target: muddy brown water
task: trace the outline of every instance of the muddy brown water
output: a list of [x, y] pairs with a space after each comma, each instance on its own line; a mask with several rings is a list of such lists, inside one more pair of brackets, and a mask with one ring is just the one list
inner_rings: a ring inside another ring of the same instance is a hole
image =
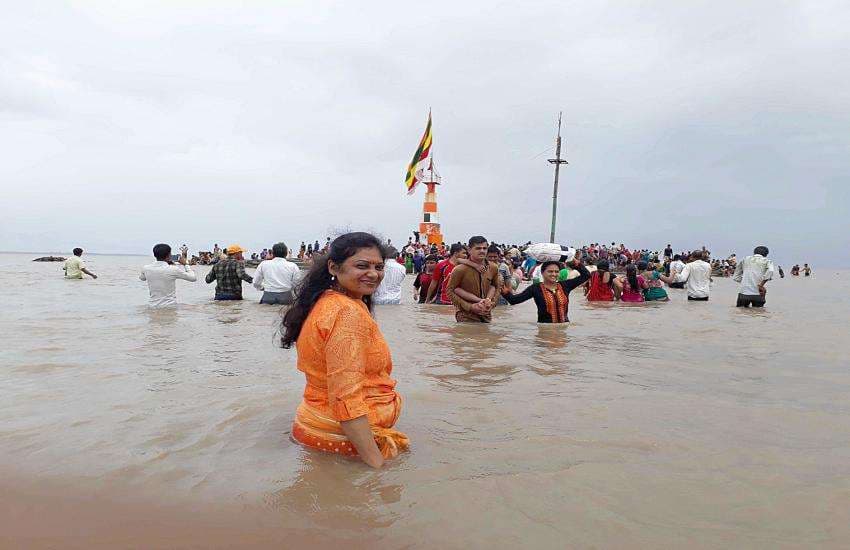
[[765, 311], [734, 309], [735, 284], [727, 279], [716, 279], [709, 303], [687, 303], [679, 290], [667, 304], [590, 306], [574, 291], [569, 326], [538, 326], [532, 303], [498, 309], [490, 326], [456, 325], [447, 307], [414, 305], [408, 291], [405, 305], [377, 307], [376, 316], [392, 350], [398, 387], [406, 402], [398, 427], [410, 436], [413, 450], [376, 472], [341, 458], [308, 451], [289, 440], [290, 423], [304, 385], [295, 365], [295, 352], [274, 347], [278, 308], [256, 304], [259, 294], [249, 287], [242, 303], [213, 303], [212, 288], [202, 282], [177, 285], [181, 306], [175, 311], [149, 311], [145, 284], [136, 279], [146, 257], [88, 256], [98, 281], [63, 281], [60, 264], [32, 263], [30, 255], [0, 255], [0, 280], [5, 288], [0, 326], [0, 545], [7, 547], [245, 547], [516, 548], [847, 548], [850, 541], [850, 272], [822, 270], [811, 279], [789, 278], [771, 282]]

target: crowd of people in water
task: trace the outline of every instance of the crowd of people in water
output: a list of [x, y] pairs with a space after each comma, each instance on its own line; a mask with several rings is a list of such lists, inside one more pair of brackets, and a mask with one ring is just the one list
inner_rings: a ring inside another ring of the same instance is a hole
[[[241, 300], [243, 282], [263, 292], [260, 303], [284, 305], [279, 340], [283, 348], [297, 347], [297, 368], [305, 374], [306, 387], [292, 426], [292, 437], [302, 445], [326, 452], [356, 457], [375, 468], [409, 448], [408, 436], [394, 429], [403, 401], [395, 389], [390, 351], [372, 314], [375, 304], [401, 304], [405, 277], [413, 276], [413, 302], [454, 308], [456, 322], [491, 323], [493, 309], [534, 301], [538, 323], [568, 323], [570, 295], [578, 290], [588, 302], [662, 302], [670, 299], [670, 289], [682, 289], [688, 301], [703, 302], [710, 300], [712, 276], [731, 276], [738, 284], [737, 307], [764, 307], [768, 284], [777, 272], [765, 246], [756, 246], [752, 254], [739, 261], [734, 253], [723, 260], [713, 259], [706, 248], [675, 252], [669, 243], [662, 252], [595, 243], [574, 250], [565, 248], [564, 256], [537, 261], [526, 245], [493, 244], [482, 236], [473, 236], [465, 243], [427, 244], [413, 238], [399, 248], [368, 233], [357, 232], [300, 246], [295, 255], [282, 241], [249, 256], [257, 265], [252, 275], [247, 272], [246, 250], [237, 243], [190, 257], [185, 243], [174, 256], [170, 245], [161, 242], [152, 248], [155, 261], [142, 267], [138, 278], [148, 284], [151, 307], [176, 306], [176, 280], [197, 281], [192, 264], [212, 265], [205, 277], [206, 284], [215, 284], [215, 301]], [[83, 250], [78, 247], [64, 265], [66, 279], [97, 278], [82, 261]], [[811, 276], [810, 266], [793, 266], [791, 276]]]
[[[675, 252], [670, 243], [661, 252], [643, 248], [630, 249], [626, 245], [593, 243], [579, 247], [572, 262], [539, 262], [526, 252], [530, 242], [523, 245], [490, 243], [482, 237], [474, 237], [466, 243], [424, 243], [415, 235], [399, 248], [389, 239], [381, 244], [385, 259], [382, 283], [373, 296], [374, 304], [401, 304], [402, 284], [407, 275], [414, 277], [412, 301], [423, 304], [456, 305], [458, 320], [489, 322], [491, 315], [481, 304], [469, 309], [465, 305], [473, 301], [468, 288], [477, 278], [482, 280], [472, 291], [485, 297], [492, 306], [514, 304], [533, 299], [538, 306], [539, 322], [567, 322], [568, 293], [579, 287], [588, 301], [654, 302], [670, 300], [667, 289], [686, 289], [688, 300], [708, 300], [712, 277], [735, 277], [740, 283], [746, 269], [734, 253], [725, 258], [712, 258], [706, 247]], [[157, 261], [143, 269], [140, 278], [150, 283], [151, 305], [159, 307], [177, 304], [172, 282], [178, 279], [196, 281], [191, 265], [212, 265], [206, 277], [206, 283], [216, 282], [215, 300], [242, 300], [242, 281], [264, 291], [260, 303], [288, 305], [293, 303], [303, 271], [311, 268], [316, 260], [327, 256], [333, 240], [327, 236], [323, 244], [302, 242], [296, 253], [282, 242], [250, 254], [238, 244], [222, 248], [216, 243], [211, 249], [190, 256], [187, 244], [181, 245], [176, 256], [169, 245], [159, 243], [153, 251]], [[81, 278], [84, 273], [96, 278], [81, 261], [82, 249], [77, 248], [66, 263], [66, 278]], [[807, 263], [791, 267], [791, 276], [811, 276], [812, 269]], [[450, 286], [453, 270], [463, 265], [456, 280], [466, 282], [458, 288]], [[765, 282], [774, 276], [773, 262], [764, 260]], [[762, 284], [756, 288], [744, 288], [741, 294], [748, 295], [754, 290], [763, 298], [767, 291]], [[248, 266], [257, 269], [252, 276], [247, 273]], [[784, 270], [778, 265], [777, 274], [784, 278]], [[760, 256], [767, 258], [767, 249], [762, 247]], [[514, 294], [526, 281], [530, 286]], [[163, 277], [169, 281], [162, 285], [156, 280]], [[754, 300], [751, 305], [760, 305], [764, 300]]]

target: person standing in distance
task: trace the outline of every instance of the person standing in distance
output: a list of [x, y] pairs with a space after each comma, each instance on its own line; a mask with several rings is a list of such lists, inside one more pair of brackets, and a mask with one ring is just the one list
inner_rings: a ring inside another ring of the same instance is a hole
[[459, 264], [459, 260], [464, 259], [468, 257], [467, 249], [461, 243], [455, 243], [450, 246], [449, 258], [438, 262], [435, 267], [431, 282], [426, 295], [426, 302], [444, 305], [451, 305], [451, 302], [446, 291], [452, 270]]
[[699, 250], [691, 253], [691, 261], [685, 265], [681, 273], [670, 279], [676, 282], [686, 283], [685, 287], [688, 301], [708, 301], [710, 293], [711, 267], [709, 263], [705, 261], [706, 252]]
[[268, 258], [259, 264], [253, 277], [253, 286], [258, 290], [264, 291], [260, 301], [261, 304], [272, 304], [291, 305], [294, 300], [294, 288], [298, 280], [300, 273], [298, 266], [286, 259], [288, 252], [287, 246], [283, 242], [273, 245]]
[[737, 263], [734, 274], [733, 279], [740, 284], [736, 307], [764, 307], [766, 296], [765, 284], [773, 278], [774, 268], [772, 261], [766, 258], [770, 250], [764, 246], [757, 246], [752, 255]]
[[187, 253], [182, 253], [178, 260], [179, 267], [171, 261], [172, 248], [167, 244], [161, 243], [153, 246], [153, 254], [156, 260], [154, 263], [146, 265], [142, 268], [139, 279], [148, 283], [150, 297], [149, 304], [153, 308], [177, 306], [176, 293], [176, 280], [180, 279], [192, 282], [197, 281], [197, 276], [187, 265]]
[[232, 244], [225, 249], [225, 258], [215, 264], [205, 278], [207, 285], [216, 280], [215, 300], [223, 301], [236, 300], [242, 300], [242, 289], [241, 280], [252, 284], [253, 278], [246, 274], [244, 267], [244, 250], [239, 244]]
[[376, 305], [397, 305], [401, 303], [401, 287], [406, 274], [406, 268], [397, 262], [398, 250], [391, 246], [386, 247], [386, 260], [384, 266], [384, 274], [380, 284], [373, 295], [373, 303]]
[[94, 279], [98, 278], [95, 274], [89, 271], [81, 258], [84, 249], [78, 247], [73, 249], [73, 256], [65, 261], [63, 269], [64, 270], [66, 279], [83, 279], [83, 274], [88, 275]]

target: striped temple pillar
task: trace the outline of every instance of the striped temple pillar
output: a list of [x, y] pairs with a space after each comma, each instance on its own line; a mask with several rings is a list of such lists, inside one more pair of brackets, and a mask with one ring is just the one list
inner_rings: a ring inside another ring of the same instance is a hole
[[436, 199], [436, 186], [440, 182], [432, 181], [426, 181], [427, 190], [423, 205], [423, 218], [419, 225], [419, 231], [421, 235], [427, 236], [427, 244], [439, 244], [443, 242], [443, 236], [440, 230]]

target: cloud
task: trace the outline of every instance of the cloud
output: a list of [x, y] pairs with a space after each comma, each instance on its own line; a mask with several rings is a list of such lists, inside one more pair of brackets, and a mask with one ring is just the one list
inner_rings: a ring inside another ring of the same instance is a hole
[[558, 238], [564, 242], [615, 241], [655, 248], [672, 241], [683, 248], [705, 243], [715, 252], [745, 251], [764, 241], [780, 260], [850, 263], [847, 253], [836, 258], [846, 236], [850, 95], [842, 68], [850, 42], [846, 32], [850, 11], [841, 3], [794, 4], [685, 2], [611, 6], [582, 3], [431, 3], [427, 9], [395, 3], [352, 4], [317, 2], [257, 6], [87, 3], [41, 8], [20, 3], [8, 9], [0, 26], [5, 41], [0, 56], [0, 181], [4, 197], [0, 238], [16, 248], [54, 250], [83, 242], [91, 251], [146, 252], [154, 240], [187, 242], [196, 249], [233, 239], [258, 249], [280, 239], [292, 242], [322, 238], [331, 226], [374, 227], [398, 241], [418, 224], [422, 198], [405, 196], [401, 178], [423, 127], [428, 108], [434, 109], [435, 156], [445, 181], [437, 196], [446, 235], [453, 241], [481, 232], [498, 241], [544, 240], [548, 235], [552, 172], [549, 164], [557, 112], [563, 110], [566, 166], [562, 174]]

